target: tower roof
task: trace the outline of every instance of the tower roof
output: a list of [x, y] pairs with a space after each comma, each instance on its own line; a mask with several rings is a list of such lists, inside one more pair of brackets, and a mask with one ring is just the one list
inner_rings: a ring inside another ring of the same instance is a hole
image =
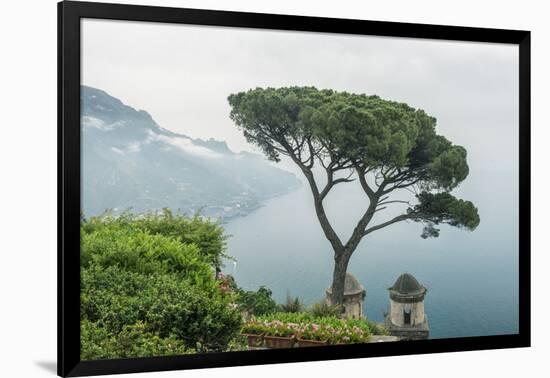
[[[364, 288], [354, 276], [350, 273], [346, 273], [344, 284], [344, 295], [351, 295], [358, 294], [364, 292]], [[332, 291], [332, 287], [331, 287], [327, 289], [327, 292], [331, 293]]]
[[426, 292], [426, 288], [419, 283], [414, 276], [408, 273], [403, 273], [405, 274], [401, 274], [395, 282], [393, 286], [388, 289], [397, 294], [411, 296], [424, 294]]

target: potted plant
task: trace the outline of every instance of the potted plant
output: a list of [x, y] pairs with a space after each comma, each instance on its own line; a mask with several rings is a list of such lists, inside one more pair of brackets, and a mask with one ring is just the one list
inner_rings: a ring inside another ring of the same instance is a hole
[[285, 348], [291, 348], [294, 346], [295, 336], [296, 331], [295, 326], [291, 323], [285, 323], [275, 320], [267, 324], [267, 328], [264, 337], [266, 347], [274, 349]]
[[301, 328], [297, 338], [297, 343], [299, 347], [303, 347], [318, 346], [328, 345], [328, 341], [330, 337], [329, 333], [330, 329], [325, 326], [312, 323], [313, 324], [308, 324]]
[[370, 334], [367, 329], [347, 324], [345, 324], [335, 329], [329, 341], [330, 344], [337, 344], [335, 345], [346, 344], [365, 343], [368, 341]]
[[266, 331], [266, 326], [262, 323], [257, 322], [253, 320], [248, 322], [243, 326], [241, 334], [247, 338], [248, 346], [251, 347], [263, 347], [263, 341], [264, 335]]

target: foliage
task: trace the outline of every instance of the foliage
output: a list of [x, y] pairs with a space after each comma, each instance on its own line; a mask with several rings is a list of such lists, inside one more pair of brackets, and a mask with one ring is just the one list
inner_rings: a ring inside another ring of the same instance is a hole
[[285, 323], [277, 320], [273, 320], [267, 324], [265, 335], [268, 336], [286, 337], [290, 337], [296, 334], [295, 324], [289, 323]]
[[220, 273], [219, 277], [225, 290], [234, 293], [235, 297], [235, 302], [241, 312], [245, 313], [245, 316], [252, 315], [262, 315], [272, 313], [278, 311], [278, 306], [272, 297], [272, 291], [268, 288], [261, 285], [257, 291], [248, 291], [243, 289], [238, 286], [233, 276], [229, 274], [227, 275]]
[[326, 301], [322, 301], [313, 304], [308, 311], [311, 312], [314, 317], [333, 316], [339, 316], [343, 311], [343, 305], [329, 305]]
[[[95, 219], [81, 224], [81, 320], [89, 335], [82, 339], [84, 353], [90, 358], [98, 358], [144, 352], [172, 354], [187, 350], [195, 350], [200, 352], [228, 350], [240, 329], [242, 321], [239, 311], [233, 306], [234, 296], [231, 292], [224, 292], [215, 278], [210, 255], [203, 253], [197, 243], [183, 243], [184, 237], [168, 232], [163, 234], [143, 225], [141, 218], [127, 214], [123, 219], [107, 218]], [[124, 343], [121, 334], [139, 340], [135, 349], [123, 350]], [[147, 216], [149, 224], [160, 224], [164, 220], [155, 222], [152, 215]], [[195, 235], [194, 240], [202, 239], [206, 246], [206, 237]], [[158, 215], [162, 220], [166, 215]]]
[[246, 337], [240, 334], [234, 337], [229, 343], [227, 347], [224, 351], [232, 352], [233, 351], [248, 351], [248, 341]]
[[348, 323], [329, 322], [318, 324], [314, 323], [308, 324], [298, 328], [298, 334], [300, 338], [310, 340], [323, 341], [327, 341], [331, 344], [342, 344], [363, 343], [368, 342], [370, 335], [368, 328], [355, 326]]
[[162, 337], [173, 335], [184, 341], [186, 346], [200, 350], [223, 350], [237, 332], [241, 324], [240, 314], [230, 307], [231, 298], [223, 295], [215, 288], [205, 289], [168, 274], [158, 274], [146, 275], [126, 271], [114, 266], [103, 268], [95, 266], [82, 272], [82, 283], [81, 308], [85, 317], [114, 332], [120, 332], [125, 325], [142, 321], [146, 323], [149, 331], [157, 333]]
[[138, 229], [150, 234], [170, 237], [178, 241], [184, 245], [194, 245], [200, 252], [204, 259], [214, 267], [218, 267], [222, 266], [222, 258], [232, 258], [225, 254], [226, 242], [227, 237], [219, 223], [206, 219], [202, 218], [197, 214], [191, 218], [178, 213], [174, 214], [170, 209], [164, 209], [160, 212], [149, 212], [142, 214], [134, 214], [127, 211], [118, 216], [113, 216], [109, 211], [100, 216], [91, 218], [83, 224], [84, 230], [89, 233], [97, 228], [102, 229], [106, 227], [113, 229], [121, 228], [125, 230], [130, 228], [134, 229]]
[[317, 323], [321, 324], [327, 322], [334, 322], [338, 323], [343, 322], [362, 328], [364, 327], [368, 328], [369, 332], [376, 335], [381, 335], [388, 334], [384, 327], [377, 324], [367, 319], [349, 319], [345, 318], [343, 319], [337, 316], [318, 316], [311, 312], [303, 312], [293, 313], [279, 312], [263, 316], [256, 317], [256, 319], [268, 321], [277, 320], [288, 323]]
[[363, 320], [356, 320], [354, 321], [360, 322], [364, 322], [369, 329], [370, 333], [373, 335], [390, 335], [389, 331], [382, 325], [367, 319]]
[[[356, 173], [371, 201], [380, 203], [382, 197], [395, 190], [414, 187], [424, 194], [434, 190], [449, 192], [460, 184], [468, 175], [467, 153], [464, 148], [453, 144], [444, 137], [436, 133], [436, 120], [422, 110], [413, 108], [406, 104], [382, 99], [378, 97], [330, 90], [318, 90], [313, 87], [286, 87], [282, 88], [258, 88], [230, 95], [228, 99], [231, 109], [230, 117], [242, 131], [248, 141], [260, 147], [269, 159], [279, 162], [281, 155], [290, 157], [308, 177], [315, 164], [321, 165], [327, 172], [328, 182], [325, 188], [327, 192], [338, 183], [351, 181], [351, 175]], [[450, 225], [468, 224], [470, 230], [475, 228], [479, 222], [477, 210], [470, 201], [455, 201], [452, 212], [446, 212]], [[414, 215], [416, 221], [425, 220], [432, 225], [433, 214], [419, 212]], [[317, 201], [322, 200], [327, 193], [311, 186]], [[336, 174], [348, 170], [351, 174], [346, 178], [335, 179]], [[438, 198], [424, 196], [423, 200], [427, 201]], [[364, 178], [368, 176], [373, 178], [370, 184]]]
[[194, 353], [194, 351], [187, 348], [181, 340], [173, 336], [162, 338], [155, 334], [147, 331], [146, 324], [139, 322], [132, 325], [125, 325], [120, 333], [114, 334], [110, 333], [107, 329], [87, 320], [81, 321], [81, 358], [84, 360], [139, 357], [150, 357], [166, 355], [178, 355]]
[[253, 315], [262, 315], [272, 313], [277, 311], [278, 307], [276, 303], [272, 298], [272, 291], [265, 286], [261, 286], [257, 291], [245, 291], [241, 289], [237, 289], [236, 296], [237, 294], [236, 302], [241, 310]]
[[241, 331], [245, 334], [251, 334], [258, 335], [265, 334], [268, 330], [268, 325], [263, 323], [264, 322], [258, 322], [253, 319], [251, 320], [246, 322], [242, 327]]
[[286, 301], [285, 303], [279, 305], [281, 311], [285, 312], [294, 313], [302, 312], [303, 311], [305, 307], [298, 297], [294, 297], [294, 298], [287, 294]]
[[[377, 96], [360, 95], [330, 90], [318, 90], [313, 87], [288, 87], [284, 88], [258, 88], [230, 95], [228, 99], [231, 106], [231, 117], [241, 129], [249, 142], [259, 145], [270, 159], [278, 161], [281, 154], [286, 155], [291, 153], [284, 148], [298, 141], [295, 146], [307, 151], [309, 142], [314, 143], [316, 148], [313, 152], [321, 157], [321, 154], [334, 155], [335, 161], [350, 160], [362, 166], [379, 168], [386, 167], [412, 169], [425, 182], [447, 190], [459, 184], [468, 174], [465, 149], [452, 143], [435, 133], [436, 119], [403, 103], [385, 100]], [[304, 138], [306, 143], [300, 146]]]
[[365, 320], [355, 319], [343, 319], [333, 316], [316, 316], [311, 313], [302, 312], [298, 313], [277, 313], [256, 317], [245, 323], [243, 327], [243, 333], [261, 334], [277, 336], [294, 336], [310, 340], [327, 341], [333, 344], [337, 344], [358, 343], [367, 342], [371, 334], [385, 334], [387, 333], [383, 328]]
[[173, 273], [178, 276], [190, 279], [196, 283], [202, 283], [213, 282], [211, 278], [213, 271], [204, 258], [195, 244], [183, 244], [174, 238], [151, 234], [138, 228], [129, 228], [107, 226], [102, 228], [95, 228], [94, 232], [81, 234], [81, 266], [85, 268], [96, 266], [104, 268], [117, 266], [124, 270], [147, 275], [159, 273]]
[[422, 235], [423, 238], [432, 237], [438, 237], [439, 231], [434, 225], [445, 223], [457, 227], [473, 230], [480, 224], [480, 219], [477, 210], [471, 202], [457, 199], [448, 193], [431, 193], [423, 192], [417, 196], [419, 204], [409, 211], [410, 216], [415, 220], [425, 221], [425, 226]]
[[328, 341], [331, 343], [336, 343], [336, 330], [332, 327], [325, 325], [321, 325], [314, 323], [307, 324], [302, 324], [296, 328], [297, 336], [301, 339], [317, 341]]
[[288, 337], [292, 336], [296, 334], [296, 324], [283, 322], [275, 319], [270, 321], [251, 319], [250, 321], [246, 322], [242, 329], [242, 333], [258, 334], [256, 335], [263, 334], [267, 336]]
[[275, 313], [256, 317], [256, 319], [264, 321], [268, 321], [277, 320], [287, 323], [306, 323], [315, 321], [317, 319], [313, 314], [306, 312], [277, 312]]

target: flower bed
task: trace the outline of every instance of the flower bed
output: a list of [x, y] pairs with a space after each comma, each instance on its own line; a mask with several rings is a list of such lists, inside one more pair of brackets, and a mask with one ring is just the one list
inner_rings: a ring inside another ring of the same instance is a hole
[[[289, 347], [293, 342], [289, 341], [296, 339], [299, 346], [311, 346], [333, 344], [344, 344], [363, 343], [368, 342], [370, 336], [375, 330], [377, 334], [383, 331], [380, 329], [375, 329], [376, 326], [364, 320], [342, 319], [335, 317], [316, 317], [308, 313], [276, 313], [272, 314], [253, 318], [244, 325], [242, 332], [246, 334], [264, 335], [267, 347], [277, 348], [282, 344], [279, 339], [284, 337], [287, 341], [284, 347]], [[276, 340], [271, 343], [270, 340]]]
[[266, 329], [267, 329], [265, 325], [259, 322], [252, 321], [245, 323], [241, 330], [241, 334], [247, 338], [248, 346], [251, 347], [262, 347], [264, 342], [264, 337]]
[[263, 340], [265, 343], [266, 347], [274, 349], [279, 348], [290, 348], [294, 346], [295, 336], [296, 331], [295, 327], [297, 324], [283, 322], [278, 320], [266, 321], [257, 320], [253, 318], [244, 325], [241, 332], [248, 337], [250, 347], [258, 347], [258, 339], [251, 336], [254, 335], [263, 336]]

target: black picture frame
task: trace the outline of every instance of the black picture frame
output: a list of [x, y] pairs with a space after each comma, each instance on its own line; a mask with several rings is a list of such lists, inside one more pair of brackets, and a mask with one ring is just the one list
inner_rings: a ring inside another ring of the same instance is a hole
[[[530, 347], [530, 37], [530, 31], [511, 30], [341, 19], [162, 7], [63, 1], [58, 4], [58, 375], [63, 376], [74, 376], [190, 369], [200, 368], [356, 358], [521, 347]], [[189, 355], [183, 356], [86, 361], [80, 361], [79, 286], [80, 159], [80, 23], [81, 18], [153, 22], [333, 33], [502, 43], [518, 45], [519, 51], [519, 216], [519, 334], [508, 335], [470, 337], [373, 344], [330, 346], [313, 348], [266, 350]]]

